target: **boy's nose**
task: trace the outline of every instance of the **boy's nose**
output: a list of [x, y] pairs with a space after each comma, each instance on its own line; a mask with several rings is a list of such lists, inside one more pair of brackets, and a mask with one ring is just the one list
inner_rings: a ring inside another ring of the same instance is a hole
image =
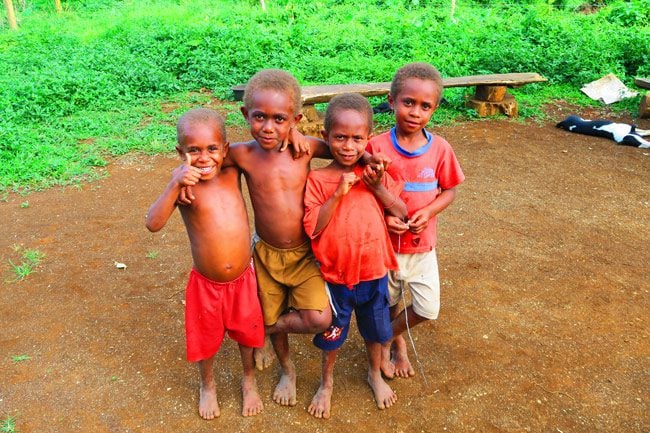
[[268, 132], [274, 131], [273, 130], [273, 123], [271, 119], [265, 120], [262, 126], [263, 131]]

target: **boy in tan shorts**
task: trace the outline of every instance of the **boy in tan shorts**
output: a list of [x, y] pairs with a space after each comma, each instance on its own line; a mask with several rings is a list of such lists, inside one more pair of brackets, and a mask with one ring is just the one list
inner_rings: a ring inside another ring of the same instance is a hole
[[[309, 239], [305, 233], [302, 222], [304, 211], [303, 200], [306, 181], [310, 168], [310, 162], [313, 157], [330, 157], [329, 150], [322, 140], [310, 140], [312, 150], [295, 159], [290, 152], [283, 152], [283, 144], [295, 130], [295, 126], [302, 116], [300, 90], [297, 80], [289, 73], [283, 70], [267, 69], [257, 73], [248, 81], [244, 94], [244, 106], [240, 109], [250, 127], [253, 140], [232, 145], [224, 166], [235, 165], [242, 170], [246, 179], [255, 216], [255, 242], [253, 254], [258, 281], [258, 289], [267, 333], [270, 337], [281, 367], [281, 378], [273, 393], [273, 400], [278, 404], [292, 406], [296, 404], [296, 369], [290, 357], [288, 333], [314, 334], [324, 330], [331, 324], [331, 309], [324, 282], [311, 250]], [[192, 202], [192, 191], [187, 191], [180, 197], [181, 201]]]

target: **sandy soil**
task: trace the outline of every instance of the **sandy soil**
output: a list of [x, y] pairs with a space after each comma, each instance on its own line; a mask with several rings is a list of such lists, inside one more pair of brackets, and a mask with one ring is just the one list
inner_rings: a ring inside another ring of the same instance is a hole
[[[15, 415], [19, 432], [277, 432], [343, 432], [355, 430], [397, 432], [650, 432], [650, 273], [647, 260], [650, 243], [650, 152], [556, 129], [554, 123], [573, 111], [567, 107], [554, 107], [546, 124], [500, 120], [474, 121], [436, 130], [453, 144], [467, 177], [455, 202], [440, 219], [439, 257], [442, 285], [442, 306], [440, 319], [412, 331], [420, 362], [415, 379], [391, 381], [399, 399], [393, 409], [377, 411], [365, 379], [366, 360], [362, 342], [356, 331], [345, 345], [336, 368], [332, 420], [314, 420], [305, 412], [319, 381], [319, 355], [307, 336], [291, 336], [298, 368], [298, 406], [289, 409], [272, 403], [271, 394], [278, 376], [277, 365], [257, 375], [266, 410], [255, 418], [242, 418], [239, 386], [240, 368], [237, 345], [226, 341], [218, 358], [217, 370], [222, 416], [206, 422], [197, 415], [198, 379], [196, 368], [184, 359], [183, 297], [187, 273], [191, 265], [187, 238], [177, 214], [161, 233], [151, 234], [143, 227], [146, 210], [165, 185], [176, 158], [128, 156], [110, 162], [105, 179], [80, 186], [48, 190], [23, 197], [12, 195], [0, 205], [0, 270], [2, 293], [0, 308], [0, 416]], [[19, 263], [24, 249], [37, 249], [47, 256], [26, 279], [16, 282], [9, 261]], [[245, 130], [229, 128], [231, 141], [246, 138]], [[127, 269], [116, 269], [116, 262], [127, 264]], [[650, 130], [647, 119], [638, 125]]]

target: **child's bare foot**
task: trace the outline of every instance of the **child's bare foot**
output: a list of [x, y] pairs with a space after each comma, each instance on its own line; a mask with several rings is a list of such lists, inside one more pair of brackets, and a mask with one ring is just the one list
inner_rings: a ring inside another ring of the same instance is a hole
[[322, 418], [329, 419], [331, 410], [331, 399], [333, 388], [332, 386], [326, 386], [321, 384], [318, 390], [312, 399], [311, 403], [307, 409], [310, 414], [316, 418]]
[[206, 385], [201, 385], [200, 389], [199, 410], [199, 414], [203, 419], [210, 420], [220, 416], [220, 409], [217, 401], [216, 390], [214, 383]]
[[242, 391], [243, 401], [242, 416], [253, 416], [262, 412], [263, 408], [263, 403], [258, 392], [256, 382], [254, 378], [247, 378], [245, 376], [242, 380]]
[[264, 347], [254, 349], [254, 355], [255, 367], [260, 371], [271, 366], [276, 356], [271, 343], [269, 336], [267, 335], [265, 339]]
[[394, 366], [394, 375], [398, 377], [405, 378], [413, 377], [416, 374], [408, 357], [406, 343], [403, 338], [400, 336], [395, 339], [391, 353], [391, 361]]
[[295, 368], [291, 362], [287, 368], [283, 368], [280, 380], [273, 393], [273, 400], [277, 403], [284, 406], [293, 406], [297, 403], [296, 394], [296, 375]]
[[391, 407], [397, 400], [397, 396], [387, 383], [383, 379], [380, 372], [374, 374], [368, 373], [368, 382], [374, 394], [377, 405], [379, 409], [385, 409]]
[[385, 378], [389, 379], [393, 379], [395, 376], [395, 366], [392, 361], [391, 356], [390, 345], [387, 344], [382, 346], [381, 351], [381, 359], [380, 368], [381, 372]]

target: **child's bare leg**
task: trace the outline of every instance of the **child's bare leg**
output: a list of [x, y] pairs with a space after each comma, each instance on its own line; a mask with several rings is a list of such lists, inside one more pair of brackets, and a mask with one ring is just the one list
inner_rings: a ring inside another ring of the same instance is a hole
[[[395, 366], [392, 359], [391, 355], [391, 351], [392, 339], [382, 345], [382, 355], [380, 367], [382, 374], [387, 378], [392, 380], [395, 376]], [[399, 303], [389, 308], [390, 314], [390, 318], [392, 322], [399, 314]]]
[[338, 349], [331, 351], [322, 351], [322, 373], [320, 386], [313, 398], [307, 410], [313, 416], [317, 418], [330, 418], [331, 412], [331, 398], [333, 391], [333, 373], [334, 365], [338, 351]]
[[213, 370], [214, 356], [207, 359], [202, 360], [197, 363], [200, 375], [199, 413], [202, 418], [208, 420], [213, 419], [220, 415], [220, 409], [217, 401], [216, 390], [216, 386], [214, 381]]
[[381, 352], [381, 356], [380, 369], [384, 377], [388, 379], [393, 379], [395, 376], [395, 366], [391, 357], [391, 346], [392, 340], [391, 340], [382, 345]]
[[251, 416], [259, 414], [263, 409], [263, 404], [258, 391], [254, 374], [255, 370], [254, 365], [253, 348], [240, 345], [239, 346], [243, 369], [242, 384], [242, 416]]
[[277, 403], [284, 406], [293, 406], [297, 403], [296, 396], [296, 374], [295, 367], [289, 356], [288, 335], [285, 333], [277, 333], [271, 334], [271, 340], [280, 364], [281, 370], [281, 376], [279, 382], [274, 391], [273, 396], [273, 400]]
[[394, 337], [392, 345], [392, 356], [391, 360], [395, 367], [395, 376], [405, 378], [411, 377], [415, 375], [414, 369], [408, 357], [407, 349], [407, 345], [402, 335], [407, 328], [407, 323], [406, 318], [408, 315], [408, 325], [411, 329], [417, 325], [427, 320], [414, 312], [413, 307], [409, 305], [406, 311], [402, 310], [397, 316], [393, 318], [391, 325], [392, 325]]
[[267, 333], [277, 333], [275, 332], [286, 333], [315, 334], [322, 332], [330, 326], [332, 318], [332, 313], [331, 308], [328, 304], [326, 308], [322, 311], [316, 310], [294, 310], [288, 313], [281, 315], [276, 323], [267, 329]]
[[383, 380], [380, 368], [382, 352], [382, 343], [366, 341], [366, 346], [369, 363], [368, 382], [373, 392], [377, 405], [379, 409], [385, 409], [390, 407], [397, 401], [397, 396], [387, 383]]
[[254, 357], [255, 367], [260, 371], [264, 369], [269, 367], [273, 362], [276, 357], [271, 342], [269, 335], [265, 336], [265, 342], [263, 348], [255, 348], [253, 353]]

